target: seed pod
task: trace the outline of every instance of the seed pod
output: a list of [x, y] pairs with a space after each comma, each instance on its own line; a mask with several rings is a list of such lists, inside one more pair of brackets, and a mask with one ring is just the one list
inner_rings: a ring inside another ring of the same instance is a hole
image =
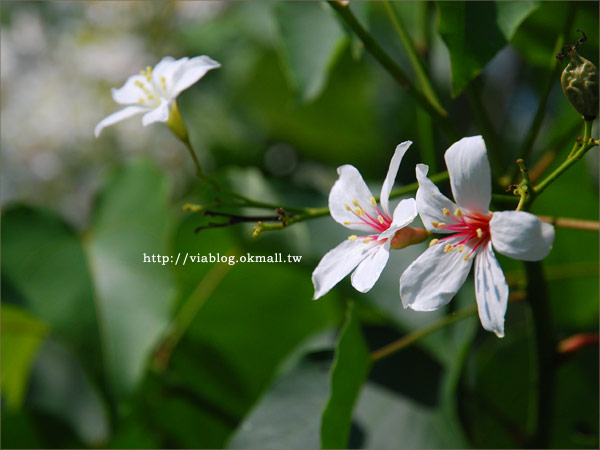
[[582, 114], [585, 120], [592, 120], [598, 115], [599, 103], [599, 79], [597, 67], [592, 63], [578, 54], [574, 46], [569, 46], [567, 52], [570, 57], [570, 61], [562, 73], [561, 78], [561, 84], [563, 91], [570, 102], [578, 113]]

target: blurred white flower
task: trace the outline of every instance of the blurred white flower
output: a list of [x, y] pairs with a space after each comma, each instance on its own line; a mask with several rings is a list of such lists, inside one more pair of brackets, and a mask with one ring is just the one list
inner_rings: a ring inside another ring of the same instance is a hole
[[165, 57], [153, 68], [149, 66], [139, 74], [131, 76], [122, 87], [111, 91], [113, 99], [116, 103], [127, 106], [123, 109], [110, 115], [101, 121], [96, 127], [94, 133], [97, 138], [104, 128], [119, 122], [134, 115], [143, 114], [142, 122], [144, 126], [157, 122], [168, 122], [172, 113], [177, 113], [175, 100], [180, 93], [194, 84], [210, 70], [220, 67], [219, 63], [204, 55], [203, 55], [190, 59], [186, 57], [176, 60], [171, 57]]

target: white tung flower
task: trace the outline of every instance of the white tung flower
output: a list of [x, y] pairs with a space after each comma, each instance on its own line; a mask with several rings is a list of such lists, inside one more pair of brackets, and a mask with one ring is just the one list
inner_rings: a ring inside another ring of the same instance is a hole
[[407, 141], [398, 145], [391, 160], [387, 175], [381, 189], [380, 208], [359, 172], [354, 166], [344, 165], [338, 168], [339, 178], [330, 191], [329, 200], [330, 213], [334, 220], [348, 228], [362, 232], [361, 236], [353, 235], [323, 256], [312, 275], [312, 279], [315, 289], [314, 299], [321, 297], [353, 270], [351, 281], [354, 288], [361, 292], [368, 292], [378, 279], [387, 262], [392, 241], [396, 232], [410, 224], [417, 215], [416, 203], [413, 198], [401, 200], [391, 215], [389, 208], [389, 197], [402, 157], [413, 142]]
[[554, 228], [530, 213], [519, 211], [490, 212], [489, 207], [491, 199], [491, 174], [484, 141], [480, 136], [462, 138], [446, 151], [445, 158], [450, 177], [451, 187], [456, 203], [445, 197], [427, 177], [428, 166], [421, 164], [417, 165], [416, 172], [419, 187], [416, 197], [417, 209], [426, 228], [430, 231], [449, 235], [442, 238], [432, 240], [429, 248], [406, 269], [400, 280], [400, 293], [404, 306], [420, 311], [435, 310], [448, 303], [455, 295], [466, 279], [474, 260], [475, 264], [475, 290], [480, 320], [484, 329], [495, 332], [501, 338], [504, 334], [504, 319], [508, 301], [508, 285], [493, 250], [512, 258], [527, 261], [541, 260], [549, 253], [554, 239]]
[[170, 116], [177, 116], [172, 127], [178, 135], [182, 132], [178, 129], [180, 119], [175, 100], [180, 93], [191, 86], [204, 76], [209, 70], [219, 68], [221, 64], [204, 55], [190, 59], [186, 57], [176, 60], [171, 57], [165, 57], [153, 68], [149, 66], [139, 74], [131, 76], [122, 87], [111, 91], [114, 101], [127, 107], [106, 117], [95, 127], [95, 134], [97, 138], [105, 127], [112, 125], [137, 114], [144, 114], [141, 123], [145, 126], [155, 122], [169, 122]]

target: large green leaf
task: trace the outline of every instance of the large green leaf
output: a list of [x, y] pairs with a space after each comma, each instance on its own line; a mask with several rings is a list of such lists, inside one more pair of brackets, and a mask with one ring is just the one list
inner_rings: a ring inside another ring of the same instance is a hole
[[346, 448], [350, 432], [353, 408], [359, 393], [365, 381], [371, 366], [369, 351], [362, 335], [359, 322], [354, 313], [354, 305], [350, 303], [347, 310], [345, 324], [336, 347], [336, 356], [331, 370], [330, 389], [330, 394], [328, 402], [322, 416], [321, 431], [321, 448]]
[[282, 54], [288, 79], [304, 100], [312, 100], [320, 94], [325, 85], [327, 79], [329, 68], [339, 53], [341, 46], [345, 41], [343, 30], [333, 16], [331, 9], [321, 2], [283, 2], [276, 5], [275, 11], [280, 33]]
[[167, 181], [154, 165], [141, 161], [132, 164], [121, 171], [108, 183], [99, 200], [87, 240], [88, 257], [95, 284], [106, 366], [113, 391], [120, 396], [132, 390], [141, 376], [149, 354], [167, 325], [174, 296], [174, 284], [169, 264], [147, 262], [154, 255], [165, 256], [169, 217]]
[[101, 367], [101, 357], [97, 319], [94, 303], [93, 290], [82, 246], [74, 230], [52, 211], [23, 206], [16, 206], [6, 210], [2, 217], [2, 276], [22, 298], [28, 310], [51, 326], [54, 334], [68, 344], [88, 366], [99, 372]]
[[271, 388], [241, 425], [229, 443], [227, 448], [301, 449], [319, 448], [319, 434], [321, 413], [327, 402], [329, 390], [328, 384], [328, 373], [329, 361], [318, 362], [305, 360], [291, 371], [280, 378]]
[[9, 304], [3, 304], [1, 308], [1, 343], [2, 365], [2, 392], [8, 409], [16, 409], [21, 406], [28, 385], [30, 371], [35, 357], [49, 330], [47, 325], [28, 314], [25, 310]]
[[445, 43], [450, 53], [452, 81], [452, 94], [455, 98], [481, 71], [484, 67], [506, 44], [512, 37], [520, 24], [537, 6], [535, 2], [488, 2], [471, 1], [467, 2], [437, 2], [439, 12], [438, 31]]

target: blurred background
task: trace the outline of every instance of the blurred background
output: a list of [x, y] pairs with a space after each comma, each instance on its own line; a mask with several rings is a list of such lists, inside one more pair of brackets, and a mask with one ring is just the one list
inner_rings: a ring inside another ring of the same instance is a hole
[[[394, 252], [377, 285], [366, 295], [355, 292], [347, 279], [315, 303], [310, 274], [322, 256], [348, 236], [329, 216], [252, 238], [252, 224], [193, 232], [210, 219], [182, 211], [182, 204], [212, 202], [216, 194], [196, 177], [186, 149], [162, 123], [142, 128], [139, 116], [106, 129], [98, 140], [92, 135], [96, 123], [117, 109], [109, 90], [160, 58], [208, 55], [223, 64], [179, 96], [178, 103], [202, 166], [222, 183], [254, 199], [301, 207], [324, 207], [339, 164], [354, 164], [377, 194], [396, 144], [409, 139], [415, 142], [401, 166], [396, 186], [414, 182], [414, 164], [425, 161], [434, 173], [445, 170], [443, 153], [452, 142], [364, 49], [327, 4], [319, 2], [5, 2], [1, 3], [2, 293], [2, 446], [6, 448], [319, 448], [320, 415], [329, 394], [329, 367], [347, 301], [354, 299], [367, 343], [372, 350], [475, 303], [472, 279], [446, 309], [426, 314], [403, 309], [398, 293], [398, 277], [427, 244]], [[504, 340], [482, 330], [476, 315], [447, 327], [374, 366], [354, 410], [349, 448], [526, 447], [533, 432], [538, 378], [530, 309], [526, 301], [509, 305]], [[485, 22], [496, 17], [494, 2], [469, 2], [464, 45], [495, 42], [479, 59], [480, 67], [460, 86], [456, 83], [460, 56], [444, 36], [440, 5], [432, 2], [392, 3], [426, 65], [443, 106], [462, 136], [486, 133], [476, 96], [501, 149], [496, 176], [514, 182], [514, 166], [541, 99], [547, 99], [544, 117], [527, 164], [543, 169], [557, 167], [582, 131], [582, 121], [561, 92], [554, 48], [558, 35], [566, 29], [565, 43], [576, 43], [581, 28], [588, 36], [579, 53], [598, 65], [598, 5], [594, 2], [506, 2], [499, 39]], [[554, 250], [544, 262], [555, 342], [579, 333], [598, 333], [598, 233], [557, 229]], [[548, 442], [549, 447], [598, 448], [598, 348], [591, 346], [557, 361]], [[595, 148], [536, 200], [532, 213], [598, 221], [598, 155]], [[350, 6], [358, 18], [415, 83], [419, 81], [383, 2], [356, 2]], [[174, 255], [178, 253], [234, 255], [302, 254], [299, 264], [189, 264], [185, 266], [142, 264], [143, 253]], [[525, 276], [521, 262], [499, 258], [513, 293], [524, 291]]]

